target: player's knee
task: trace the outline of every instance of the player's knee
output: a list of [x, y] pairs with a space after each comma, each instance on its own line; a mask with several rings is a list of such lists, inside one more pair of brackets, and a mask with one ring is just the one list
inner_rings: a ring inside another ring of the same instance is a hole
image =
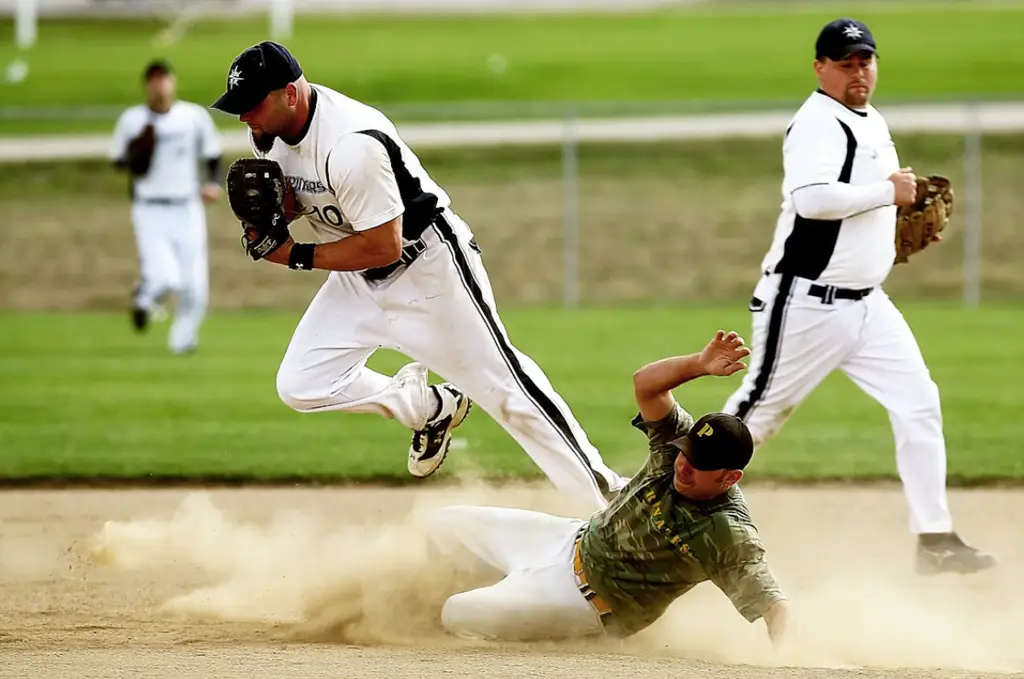
[[289, 370], [283, 365], [277, 374], [276, 385], [279, 398], [284, 404], [296, 411], [303, 412], [310, 410], [314, 404], [313, 400], [309, 398], [308, 385], [301, 378], [299, 373]]
[[489, 611], [480, 606], [471, 592], [465, 592], [451, 596], [443, 605], [440, 616], [442, 627], [449, 633], [463, 638], [488, 640], [496, 638], [489, 624], [490, 618]]
[[890, 408], [892, 418], [910, 427], [924, 423], [941, 422], [941, 406], [938, 386], [929, 378], [913, 389], [910, 396], [901, 400], [899, 404]]

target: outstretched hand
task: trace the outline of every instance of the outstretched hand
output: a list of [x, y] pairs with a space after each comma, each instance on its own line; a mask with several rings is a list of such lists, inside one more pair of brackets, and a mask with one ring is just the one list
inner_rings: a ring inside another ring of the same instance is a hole
[[732, 331], [727, 334], [720, 329], [714, 337], [701, 352], [699, 361], [707, 374], [718, 376], [729, 376], [748, 367], [741, 360], [750, 354], [750, 349], [744, 345], [744, 340], [736, 332]]

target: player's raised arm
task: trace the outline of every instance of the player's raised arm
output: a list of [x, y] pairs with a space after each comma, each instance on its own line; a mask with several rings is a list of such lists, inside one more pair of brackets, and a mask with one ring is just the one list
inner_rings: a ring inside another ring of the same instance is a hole
[[709, 375], [726, 376], [731, 375], [747, 367], [741, 360], [750, 353], [740, 336], [735, 332], [726, 333], [720, 330], [701, 352], [666, 358], [646, 365], [634, 373], [633, 377], [635, 398], [643, 419], [650, 422], [662, 419], [672, 410], [675, 400], [671, 392], [675, 388], [698, 377]]

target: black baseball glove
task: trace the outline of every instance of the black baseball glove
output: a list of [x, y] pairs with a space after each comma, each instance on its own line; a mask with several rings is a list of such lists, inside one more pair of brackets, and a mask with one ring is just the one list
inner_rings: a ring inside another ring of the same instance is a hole
[[146, 174], [150, 167], [156, 143], [155, 127], [152, 123], [148, 123], [139, 134], [128, 142], [126, 153], [126, 161], [132, 176], [142, 176]]
[[241, 221], [244, 233], [242, 239], [243, 246], [254, 261], [265, 257], [276, 250], [290, 238], [284, 207], [286, 192], [285, 178], [282, 169], [276, 161], [260, 158], [240, 158], [230, 166], [226, 179], [228, 200], [233, 212]]

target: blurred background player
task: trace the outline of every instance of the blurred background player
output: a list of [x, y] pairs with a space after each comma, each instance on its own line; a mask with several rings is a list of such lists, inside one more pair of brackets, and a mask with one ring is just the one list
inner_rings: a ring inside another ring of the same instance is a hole
[[145, 330], [158, 303], [170, 294], [176, 295], [176, 307], [169, 337], [169, 348], [178, 355], [196, 350], [200, 328], [208, 306], [208, 268], [206, 216], [203, 203], [216, 201], [220, 195], [221, 147], [213, 121], [205, 107], [176, 99], [176, 78], [169, 63], [157, 59], [146, 66], [143, 77], [146, 102], [123, 111], [116, 125], [110, 155], [116, 166], [130, 173], [131, 215], [140, 265], [140, 278], [133, 293], [131, 315], [133, 325], [140, 332]]
[[911, 533], [918, 535], [917, 568], [919, 573], [972, 572], [995, 566], [995, 558], [964, 543], [953, 529], [945, 488], [946, 458], [939, 394], [909, 325], [882, 287], [895, 261], [896, 206], [915, 202], [915, 177], [909, 168], [900, 168], [898, 154], [884, 118], [870, 103], [877, 81], [876, 41], [864, 22], [842, 18], [825, 25], [817, 37], [814, 67], [819, 85], [794, 116], [787, 129], [783, 149], [784, 179], [782, 212], [749, 307], [753, 317], [753, 367], [723, 409], [744, 418], [759, 446], [780, 430], [787, 418], [824, 378], [838, 368], [888, 411], [896, 442], [897, 466], [909, 507]]

